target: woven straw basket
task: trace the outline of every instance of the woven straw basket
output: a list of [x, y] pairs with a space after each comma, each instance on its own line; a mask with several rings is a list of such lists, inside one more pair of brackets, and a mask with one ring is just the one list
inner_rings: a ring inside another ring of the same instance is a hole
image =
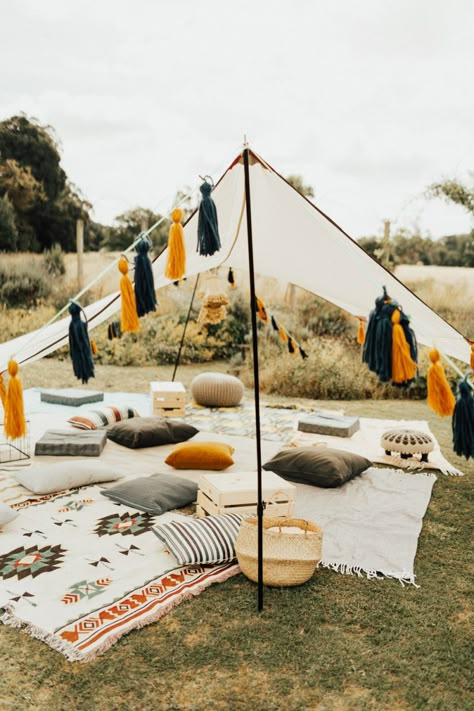
[[[318, 563], [321, 559], [322, 543], [322, 529], [313, 523], [302, 519], [279, 518], [263, 516], [263, 584], [270, 586], [292, 586], [304, 583], [312, 576]], [[235, 545], [236, 555], [241, 570], [251, 581], [258, 582], [258, 545], [257, 541], [258, 533], [258, 518], [242, 519]], [[305, 533], [292, 532], [285, 530], [295, 526]], [[276, 531], [267, 530], [278, 526]]]

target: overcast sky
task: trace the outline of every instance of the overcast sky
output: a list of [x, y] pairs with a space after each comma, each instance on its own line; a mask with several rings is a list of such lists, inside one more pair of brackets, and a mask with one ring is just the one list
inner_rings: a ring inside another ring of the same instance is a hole
[[251, 147], [283, 175], [298, 173], [315, 188], [317, 205], [354, 237], [382, 232], [383, 219], [391, 219], [395, 227], [418, 228], [434, 237], [471, 229], [467, 214], [460, 208], [422, 197], [427, 184], [448, 176], [467, 181], [474, 166], [474, 94], [472, 89], [474, 6], [473, 0], [271, 0], [241, 0], [237, 3], [223, 0], [2, 0], [1, 8], [0, 83], [0, 119], [22, 112], [54, 127], [61, 144], [63, 166], [69, 177], [94, 205], [94, 219], [108, 223], [118, 214], [139, 205], [161, 212], [169, 210], [177, 188], [199, 185], [199, 175], [210, 174], [216, 181], [238, 152], [246, 135]]

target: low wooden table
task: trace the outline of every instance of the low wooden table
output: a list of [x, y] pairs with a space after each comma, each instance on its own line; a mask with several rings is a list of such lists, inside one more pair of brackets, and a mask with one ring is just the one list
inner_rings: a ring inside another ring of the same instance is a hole
[[[257, 472], [252, 472], [239, 473], [202, 474], [199, 485], [196, 513], [199, 517], [227, 513], [257, 513]], [[265, 514], [272, 516], [285, 517], [291, 517], [294, 511], [296, 487], [272, 472], [262, 471], [262, 497], [266, 505]]]

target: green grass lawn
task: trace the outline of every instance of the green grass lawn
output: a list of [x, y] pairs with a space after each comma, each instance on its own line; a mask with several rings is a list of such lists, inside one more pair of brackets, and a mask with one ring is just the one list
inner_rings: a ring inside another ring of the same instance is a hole
[[[474, 463], [456, 458], [451, 449], [451, 420], [435, 416], [423, 401], [383, 401], [343, 402], [344, 411], [363, 416], [428, 420], [446, 457], [467, 475], [463, 477], [449, 477], [439, 474], [424, 522], [415, 567], [419, 589], [390, 579], [372, 580], [321, 569], [303, 587], [265, 590], [263, 613], [256, 613], [256, 586], [241, 575], [210, 588], [194, 600], [183, 603], [158, 622], [124, 636], [109, 651], [88, 664], [72, 663], [43, 643], [15, 629], [0, 626], [0, 709], [82, 710], [177, 709], [326, 710], [359, 709], [473, 709], [473, 626], [472, 483]], [[126, 368], [111, 370], [92, 386], [125, 391], [146, 391], [150, 380], [165, 378], [154, 370]], [[70, 380], [63, 383], [54, 361], [42, 361], [41, 371], [54, 373], [54, 387], [70, 387]], [[26, 368], [23, 374], [25, 385], [48, 385]], [[178, 378], [189, 383], [189, 374], [182, 368]], [[333, 407], [336, 403], [305, 403]]]

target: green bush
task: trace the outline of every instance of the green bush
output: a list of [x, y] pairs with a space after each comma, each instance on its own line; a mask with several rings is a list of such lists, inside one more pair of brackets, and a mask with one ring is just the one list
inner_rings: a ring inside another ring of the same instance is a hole
[[56, 243], [51, 248], [44, 251], [43, 256], [43, 261], [44, 269], [49, 276], [56, 277], [65, 276], [66, 268], [64, 258], [64, 254], [60, 245]]
[[38, 269], [34, 261], [27, 261], [9, 268], [0, 265], [0, 301], [9, 307], [29, 308], [37, 305], [46, 299], [51, 294], [51, 281], [41, 269]]

